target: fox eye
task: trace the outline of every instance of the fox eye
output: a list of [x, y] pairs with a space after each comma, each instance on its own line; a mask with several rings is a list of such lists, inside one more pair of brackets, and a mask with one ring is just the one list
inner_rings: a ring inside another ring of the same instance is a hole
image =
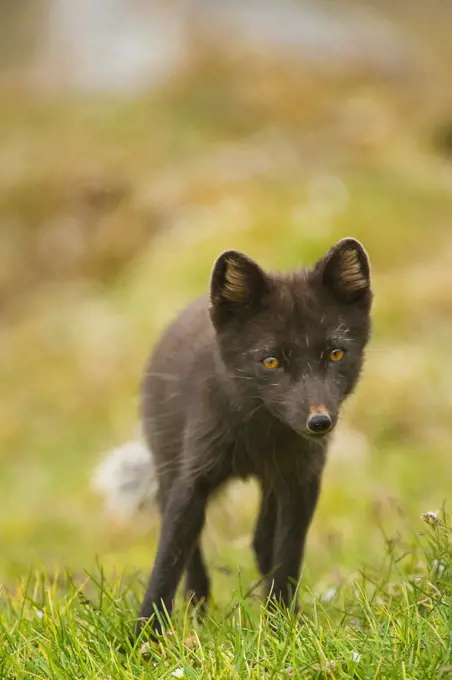
[[280, 364], [280, 362], [277, 358], [273, 357], [267, 357], [262, 362], [265, 368], [273, 370], [274, 369], [278, 368]]
[[329, 356], [330, 361], [337, 362], [341, 361], [344, 358], [345, 352], [343, 349], [337, 348], [333, 350], [332, 350]]

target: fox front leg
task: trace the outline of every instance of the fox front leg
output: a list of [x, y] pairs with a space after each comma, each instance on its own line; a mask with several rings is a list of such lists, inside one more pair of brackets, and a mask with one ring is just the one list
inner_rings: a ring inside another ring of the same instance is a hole
[[207, 499], [207, 493], [205, 489], [201, 490], [194, 480], [188, 483], [186, 479], [178, 479], [172, 487], [165, 507], [156, 558], [139, 616], [137, 627], [138, 635], [145, 623], [153, 617], [151, 625], [153, 632], [160, 633], [162, 628], [161, 618], [167, 613], [171, 614], [175, 593], [182, 576], [183, 572], [204, 525]]
[[273, 568], [268, 580], [268, 590], [271, 598], [289, 607], [295, 596], [298, 583], [306, 538], [319, 496], [320, 478], [314, 478], [302, 485], [289, 485], [277, 493], [277, 522], [273, 550]]

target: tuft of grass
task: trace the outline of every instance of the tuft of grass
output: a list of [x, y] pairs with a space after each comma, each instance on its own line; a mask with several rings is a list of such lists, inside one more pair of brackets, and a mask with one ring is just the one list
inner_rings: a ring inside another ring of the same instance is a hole
[[429, 512], [423, 515], [424, 529], [400, 544], [389, 543], [384, 561], [352, 577], [340, 587], [316, 596], [305, 582], [300, 588], [301, 614], [297, 617], [287, 611], [258, 605], [254, 588], [246, 592], [234, 576], [236, 591], [232, 600], [216, 604], [201, 625], [193, 616], [190, 607], [178, 600], [175, 615], [167, 631], [157, 642], [149, 643], [145, 630], [137, 640], [130, 639], [143, 584], [136, 574], [129, 573], [107, 578], [101, 567], [87, 575], [31, 573], [13, 593], [3, 589], [0, 598], [0, 670], [2, 679], [33, 678], [104, 679], [171, 678], [287, 678], [406, 678], [424, 680], [450, 677], [452, 665], [452, 525], [447, 514]]

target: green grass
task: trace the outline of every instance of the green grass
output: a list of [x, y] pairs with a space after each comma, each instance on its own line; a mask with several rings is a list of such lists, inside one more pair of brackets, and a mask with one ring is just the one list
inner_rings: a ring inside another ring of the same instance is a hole
[[246, 589], [236, 574], [229, 579], [233, 589], [221, 605], [216, 604], [202, 625], [194, 621], [191, 609], [180, 601], [174, 619], [158, 642], [148, 643], [145, 632], [134, 643], [130, 639], [142, 584], [134, 573], [108, 579], [100, 568], [93, 574], [75, 576], [67, 573], [49, 579], [45, 574], [31, 574], [13, 594], [2, 593], [7, 602], [0, 627], [2, 634], [0, 665], [2, 679], [39, 678], [46, 680], [57, 678], [126, 679], [150, 677], [167, 678], [311, 678], [406, 678], [424, 680], [450, 677], [452, 670], [452, 588], [451, 527], [446, 516], [435, 516], [409, 544], [389, 542], [386, 556], [378, 566], [350, 577], [339, 589], [331, 589], [317, 597], [304, 582], [300, 589], [301, 613], [297, 618], [289, 612], [275, 611], [259, 606], [254, 588]]

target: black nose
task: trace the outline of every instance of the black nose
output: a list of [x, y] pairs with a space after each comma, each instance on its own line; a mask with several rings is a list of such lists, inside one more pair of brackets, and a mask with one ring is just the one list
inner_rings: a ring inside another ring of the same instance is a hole
[[326, 414], [317, 414], [310, 417], [307, 424], [309, 431], [315, 434], [321, 434], [325, 433], [330, 430], [332, 426], [332, 422], [330, 417]]

